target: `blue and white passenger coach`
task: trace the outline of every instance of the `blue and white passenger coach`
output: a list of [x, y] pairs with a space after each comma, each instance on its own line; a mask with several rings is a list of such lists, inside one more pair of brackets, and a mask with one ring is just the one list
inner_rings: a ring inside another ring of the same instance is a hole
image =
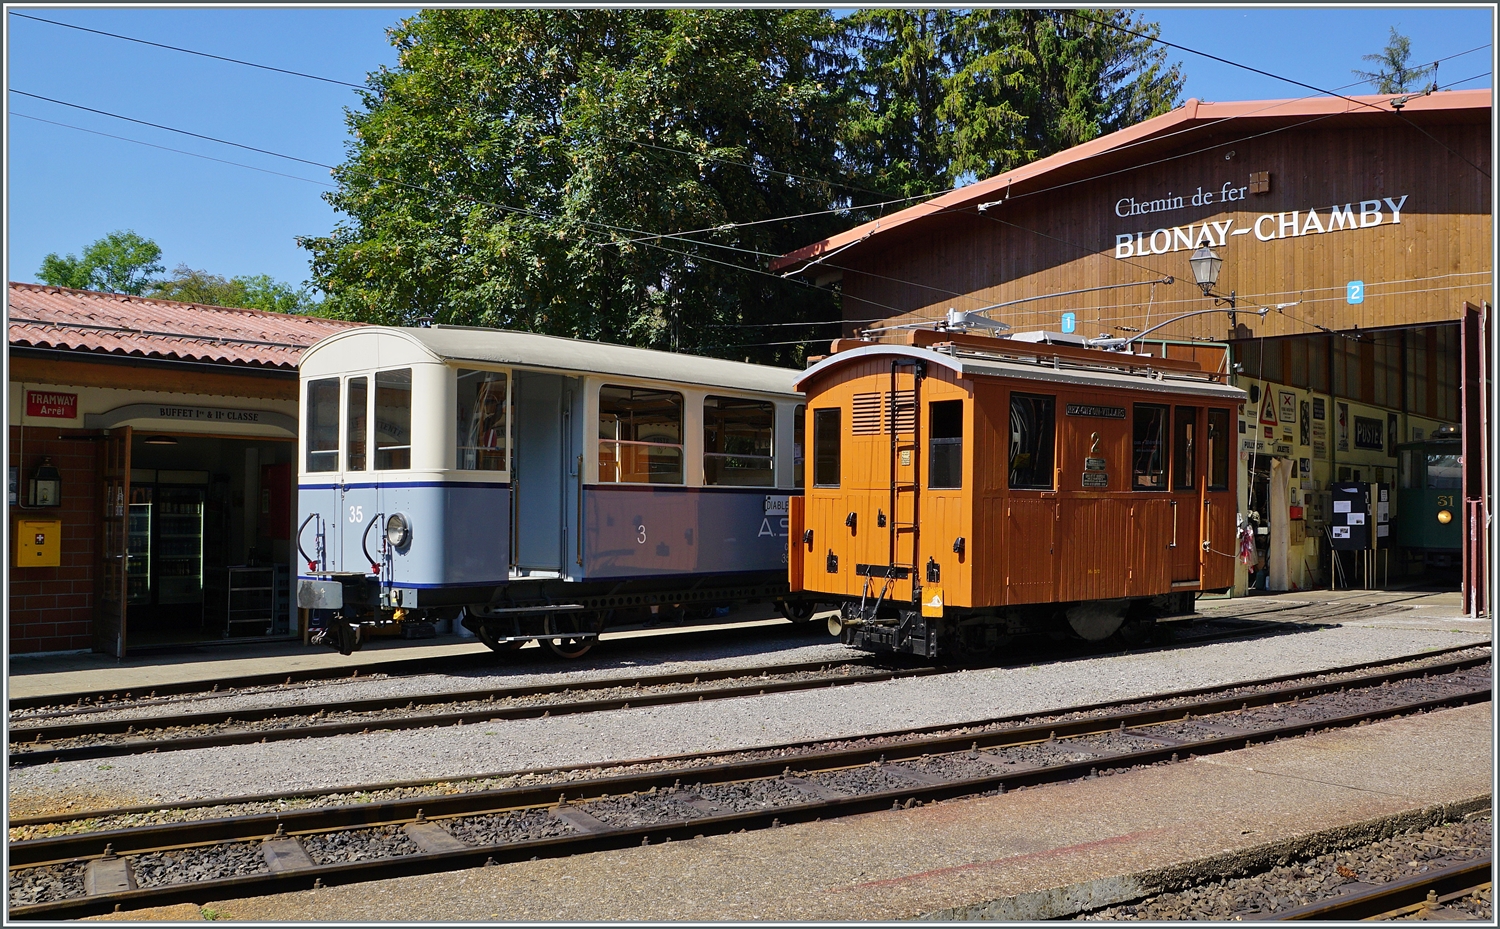
[[600, 631], [632, 610], [652, 606], [715, 606], [757, 598], [781, 598], [787, 590], [787, 499], [802, 486], [803, 407], [792, 370], [504, 330], [436, 326], [429, 328], [367, 327], [342, 332], [314, 344], [302, 357], [298, 605], [314, 610], [316, 637], [346, 652], [358, 646], [365, 624], [456, 616], [498, 652], [537, 638], [564, 656], [581, 655]]

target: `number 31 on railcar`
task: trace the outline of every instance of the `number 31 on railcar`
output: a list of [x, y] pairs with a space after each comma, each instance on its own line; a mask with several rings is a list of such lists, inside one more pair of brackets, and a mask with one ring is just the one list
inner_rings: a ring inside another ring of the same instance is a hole
[[1194, 363], [1098, 349], [919, 330], [905, 344], [857, 343], [805, 370], [797, 385], [806, 395], [811, 464], [806, 496], [792, 499], [791, 587], [807, 596], [843, 604], [829, 626], [848, 646], [962, 660], [989, 657], [1013, 635], [1034, 632], [1142, 642], [1158, 616], [1192, 612], [1195, 594], [1233, 586], [1237, 513], [1231, 427], [1245, 394]]
[[341, 332], [310, 347], [302, 361], [298, 606], [314, 611], [315, 638], [348, 653], [378, 624], [464, 616], [463, 623], [498, 652], [538, 639], [563, 657], [582, 655], [604, 627], [648, 607], [708, 607], [786, 595], [787, 501], [800, 484], [800, 404], [791, 370], [503, 330], [437, 326], [419, 329], [371, 327]]

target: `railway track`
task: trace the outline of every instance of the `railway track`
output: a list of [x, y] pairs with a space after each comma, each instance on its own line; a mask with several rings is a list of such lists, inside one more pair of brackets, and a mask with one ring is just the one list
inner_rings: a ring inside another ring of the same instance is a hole
[[1472, 918], [1454, 908], [1454, 904], [1477, 894], [1489, 894], [1492, 888], [1493, 863], [1491, 854], [1477, 859], [1456, 863], [1419, 875], [1355, 891], [1292, 909], [1244, 917], [1247, 920], [1306, 921], [1343, 921], [1360, 920], [1383, 921], [1400, 919], [1447, 920]]
[[[933, 675], [944, 671], [933, 667], [901, 668], [879, 667], [874, 659], [855, 659], [844, 663], [814, 662], [712, 672], [682, 673], [638, 678], [631, 682], [613, 680], [470, 690], [413, 698], [409, 696], [373, 698], [319, 706], [282, 706], [17, 727], [10, 729], [9, 765], [14, 766], [342, 735], [377, 730], [398, 730], [577, 714], [768, 694]], [[603, 699], [579, 699], [576, 695], [606, 691], [623, 692]], [[435, 713], [435, 707], [463, 707]], [[237, 724], [243, 728], [209, 732]], [[69, 739], [87, 744], [59, 744]]]
[[980, 720], [969, 724], [762, 751], [760, 756], [720, 763], [715, 756], [678, 756], [624, 773], [505, 789], [147, 826], [10, 843], [12, 901], [18, 887], [66, 888], [65, 898], [14, 905], [10, 918], [68, 919], [124, 908], [250, 896], [541, 857], [555, 857], [920, 804], [1102, 774], [1387, 718], [1490, 699], [1489, 655], [1472, 655], [1431, 664], [1384, 669], [1342, 680], [1261, 681], [1257, 693], [1246, 693], [1244, 685], [1196, 691], [1169, 707], [1101, 704], [1043, 718]]
[[[425, 674], [455, 674], [492, 669], [499, 664], [514, 665], [515, 659], [505, 660], [486, 650], [478, 653], [353, 663], [335, 667], [237, 676], [217, 679], [208, 690], [204, 682], [192, 681], [154, 684], [122, 692], [83, 691], [28, 697], [12, 697], [8, 702], [13, 724], [77, 714], [166, 703], [175, 697], [215, 699], [229, 693], [385, 677]], [[1268, 623], [1259, 617], [1296, 612], [1314, 612], [1337, 606], [1339, 616], [1355, 615], [1424, 596], [1420, 595], [1393, 601], [1355, 602], [1335, 600], [1275, 606], [1236, 616], [1197, 615], [1188, 629], [1176, 628], [1172, 645], [1185, 645], [1277, 631], [1297, 624], [1284, 619]], [[687, 634], [763, 640], [768, 634], [765, 628], [723, 630], [710, 628]], [[798, 626], [788, 626], [782, 634], [805, 639]], [[1196, 629], [1203, 626], [1225, 627], [1200, 632]], [[1164, 628], [1188, 625], [1164, 622]], [[649, 641], [637, 639], [631, 645]], [[558, 667], [549, 659], [547, 665]]]
[[[384, 731], [470, 724], [740, 697], [932, 675], [950, 670], [930, 667], [890, 667], [886, 661], [871, 657], [838, 662], [806, 662], [736, 670], [688, 672], [637, 678], [628, 683], [618, 679], [474, 689], [413, 697], [405, 695], [322, 703], [253, 707], [159, 715], [116, 715], [109, 717], [89, 706], [13, 720], [8, 734], [10, 767], [141, 754]], [[1308, 629], [1307, 624], [1248, 620], [1217, 620], [1210, 630], [1178, 632], [1167, 648]], [[610, 693], [602, 698], [580, 699], [577, 694]]]

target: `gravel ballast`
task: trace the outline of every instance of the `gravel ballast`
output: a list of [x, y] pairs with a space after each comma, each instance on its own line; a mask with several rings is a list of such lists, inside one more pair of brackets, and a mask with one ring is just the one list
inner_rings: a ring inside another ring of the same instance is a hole
[[[391, 732], [115, 758], [104, 764], [86, 760], [10, 771], [11, 816], [19, 816], [67, 809], [80, 797], [112, 797], [117, 804], [170, 802], [237, 795], [326, 789], [341, 786], [626, 760], [664, 754], [728, 750], [1046, 711], [1080, 704], [1142, 697], [1167, 691], [1225, 684], [1279, 674], [1304, 673], [1476, 641], [1475, 634], [1434, 628], [1392, 628], [1360, 624], [1239, 641], [1208, 643], [1175, 649], [1067, 659], [1026, 667], [1002, 668], [825, 690], [594, 714]], [[843, 648], [811, 646], [841, 659], [852, 654]], [[765, 664], [768, 656], [760, 652], [745, 664]], [[651, 664], [650, 674], [669, 669], [671, 663]]]

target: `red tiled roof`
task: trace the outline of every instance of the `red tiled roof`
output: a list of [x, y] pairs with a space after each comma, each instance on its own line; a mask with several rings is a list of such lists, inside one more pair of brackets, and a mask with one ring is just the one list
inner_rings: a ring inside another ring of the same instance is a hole
[[[824, 257], [835, 251], [852, 248], [867, 239], [925, 218], [968, 208], [976, 204], [1024, 190], [1022, 183], [1077, 166], [1091, 159], [1114, 154], [1153, 141], [1159, 142], [1196, 126], [1210, 126], [1232, 118], [1245, 127], [1256, 124], [1255, 131], [1264, 131], [1264, 124], [1315, 118], [1367, 121], [1373, 118], [1389, 119], [1394, 110], [1390, 103], [1400, 96], [1386, 95], [1343, 97], [1322, 96], [1293, 99], [1215, 103], [1189, 99], [1183, 106], [1125, 129], [1095, 139], [1005, 173], [948, 192], [920, 204], [816, 242], [772, 260], [769, 269], [775, 273]], [[1443, 113], [1489, 114], [1494, 91], [1487, 89], [1446, 91], [1425, 95], [1408, 95], [1400, 110], [1405, 119]], [[1123, 157], [1145, 161], [1142, 150]]]
[[320, 339], [361, 323], [291, 314], [185, 303], [11, 281], [8, 290], [8, 339], [10, 346], [69, 350], [80, 352], [275, 368], [294, 370], [304, 349]]

